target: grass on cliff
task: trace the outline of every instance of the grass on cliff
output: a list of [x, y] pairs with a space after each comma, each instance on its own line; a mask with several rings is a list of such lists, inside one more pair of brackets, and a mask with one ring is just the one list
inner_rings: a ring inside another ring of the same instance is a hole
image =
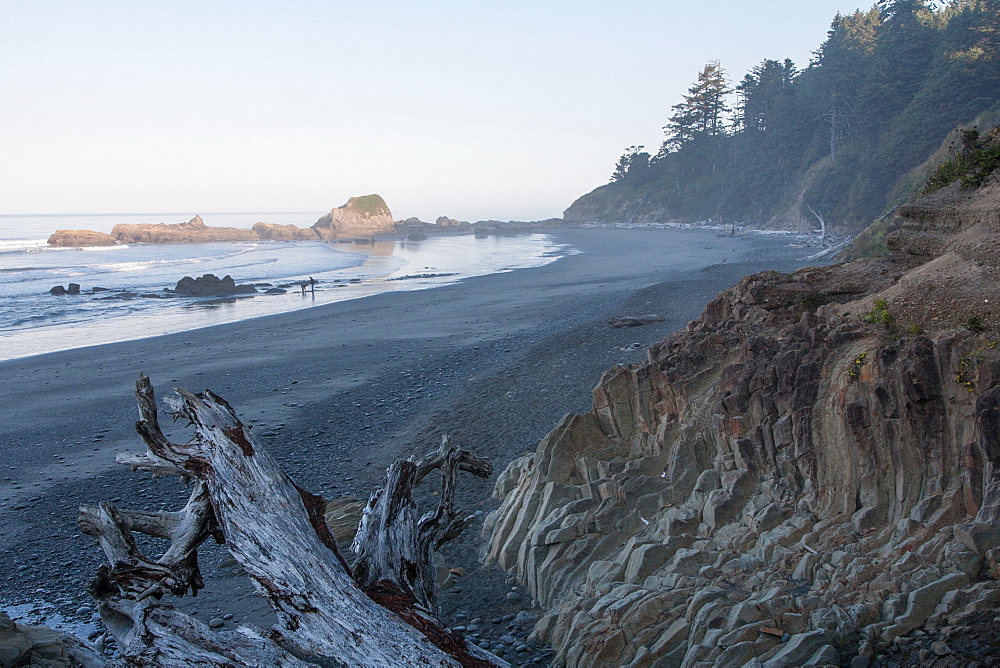
[[879, 257], [888, 254], [888, 249], [886, 243], [886, 237], [901, 226], [901, 218], [893, 212], [880, 218], [862, 232], [852, 241], [850, 245], [839, 257], [843, 260], [851, 260], [870, 257]]
[[[960, 180], [963, 188], [979, 188], [988, 176], [1000, 168], [1000, 111], [992, 110], [978, 116], [975, 121], [983, 125], [994, 125], [993, 129], [983, 138], [975, 127], [957, 130], [958, 140], [946, 140], [938, 150], [921, 166], [913, 170], [901, 181], [903, 185], [897, 194], [900, 202], [909, 201], [936, 191]], [[902, 220], [895, 212], [895, 208], [880, 217], [857, 236], [840, 256], [841, 260], [854, 260], [864, 257], [876, 257], [888, 254], [884, 238], [901, 226]]]
[[961, 181], [963, 188], [972, 189], [979, 187], [989, 175], [1000, 168], [1000, 125], [993, 129], [983, 138], [977, 128], [962, 129], [960, 134], [961, 148], [949, 159], [939, 165], [924, 187], [922, 194], [929, 194], [957, 181]]
[[389, 214], [389, 209], [383, 198], [377, 194], [350, 198], [347, 208], [368, 217], [385, 214]]

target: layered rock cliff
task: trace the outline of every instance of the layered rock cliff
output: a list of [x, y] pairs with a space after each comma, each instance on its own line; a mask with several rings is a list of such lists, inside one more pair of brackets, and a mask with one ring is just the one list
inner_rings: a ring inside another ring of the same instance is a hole
[[1000, 590], [1000, 327], [996, 306], [1000, 297], [1000, 178], [971, 194], [953, 186], [904, 209], [905, 223], [891, 241], [894, 257], [782, 274], [767, 272], [748, 277], [716, 298], [689, 327], [651, 348], [645, 364], [612, 369], [599, 381], [590, 414], [567, 416], [531, 453], [512, 462], [496, 483], [502, 506], [487, 519], [488, 559], [515, 574], [547, 612], [534, 633], [557, 650], [556, 664], [578, 666], [888, 665], [1000, 659], [1000, 641], [994, 629]]
[[321, 239], [364, 238], [382, 234], [389, 234], [395, 231], [392, 215], [385, 201], [376, 193], [368, 196], [350, 198], [347, 203], [332, 210], [321, 218], [311, 227]]

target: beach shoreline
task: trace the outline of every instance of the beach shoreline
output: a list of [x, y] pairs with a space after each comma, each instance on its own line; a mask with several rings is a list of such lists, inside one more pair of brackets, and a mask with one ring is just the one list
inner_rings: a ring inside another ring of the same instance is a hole
[[[588, 410], [591, 389], [610, 366], [644, 361], [646, 347], [686, 324], [714, 295], [747, 274], [766, 269], [790, 270], [802, 265], [802, 251], [767, 238], [717, 238], [714, 232], [591, 229], [552, 231], [554, 237], [583, 251], [543, 266], [471, 278], [431, 290], [388, 293], [190, 331], [0, 362], [0, 372], [7, 380], [0, 391], [0, 437], [7, 454], [0, 475], [0, 570], [0, 607], [46, 599], [67, 621], [92, 624], [93, 604], [85, 586], [104, 559], [95, 543], [76, 529], [77, 506], [111, 500], [125, 508], [172, 509], [181, 506], [186, 492], [173, 480], [151, 479], [113, 464], [116, 453], [142, 449], [134, 430], [133, 382], [140, 371], [148, 374], [161, 397], [173, 386], [214, 391], [229, 401], [293, 478], [306, 489], [329, 498], [348, 493], [364, 500], [377, 487], [390, 460], [432, 450], [444, 432], [470, 451], [491, 458], [497, 472], [516, 456], [531, 450], [565, 413]], [[206, 546], [202, 562], [208, 588], [196, 598], [179, 603], [205, 621], [223, 610], [235, 615], [234, 622], [266, 623], [268, 617], [221, 547]], [[444, 552], [448, 563], [470, 571], [455, 594], [441, 597], [445, 621], [462, 609], [523, 609], [529, 601], [505, 601], [503, 576], [478, 567], [478, 525]], [[460, 481], [461, 503], [469, 510], [490, 510], [493, 481]], [[635, 328], [611, 329], [608, 317], [659, 312], [665, 321]]]
[[[220, 242], [124, 245], [112, 248], [88, 248], [0, 249], [0, 300], [6, 307], [0, 314], [0, 361], [67, 349], [187, 331], [392, 291], [405, 291], [433, 288], [474, 276], [542, 265], [571, 250], [552, 241], [549, 234], [532, 234], [486, 239], [452, 235], [417, 241], [394, 239], [366, 242], [330, 243], [315, 241]], [[246, 294], [191, 296], [174, 291], [179, 279], [204, 275], [231, 276], [238, 285], [255, 287]], [[302, 284], [306, 283], [317, 288], [299, 292]]]

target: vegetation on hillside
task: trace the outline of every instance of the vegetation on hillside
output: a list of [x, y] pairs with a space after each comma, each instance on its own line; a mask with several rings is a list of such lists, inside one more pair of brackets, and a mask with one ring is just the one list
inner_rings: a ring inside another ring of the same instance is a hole
[[351, 197], [346, 205], [346, 207], [367, 217], [379, 215], [389, 214], [389, 210], [387, 205], [381, 196], [377, 194], [372, 194], [367, 196]]
[[835, 16], [827, 37], [803, 70], [789, 60], [765, 60], [732, 86], [718, 62], [709, 63], [666, 121], [665, 139], [654, 156], [639, 146], [630, 147], [616, 165], [612, 182], [579, 199], [566, 213], [566, 218], [623, 222], [631, 220], [689, 220], [746, 221], [773, 225], [812, 226], [815, 211], [833, 227], [855, 232], [920, 192], [927, 174], [937, 165], [925, 168], [921, 179], [913, 178], [954, 128], [969, 125], [979, 114], [1000, 109], [1000, 3], [992, 0], [881, 0], [870, 10]]
[[1000, 127], [995, 127], [984, 139], [977, 128], [961, 129], [961, 149], [952, 157], [939, 165], [924, 187], [923, 194], [928, 194], [959, 180], [964, 188], [975, 188], [981, 185], [987, 177], [1000, 167]]

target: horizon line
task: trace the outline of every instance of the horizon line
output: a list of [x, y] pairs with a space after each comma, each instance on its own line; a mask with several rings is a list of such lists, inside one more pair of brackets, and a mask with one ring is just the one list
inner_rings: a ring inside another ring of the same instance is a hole
[[312, 214], [316, 211], [205, 211], [207, 212], [192, 214], [188, 212], [96, 212], [88, 213], [84, 212], [72, 213], [0, 213], [0, 218], [15, 217], [63, 217], [74, 216], [89, 217], [126, 215], [133, 216], [146, 215], [151, 216], [182, 215], [222, 215], [275, 214]]

